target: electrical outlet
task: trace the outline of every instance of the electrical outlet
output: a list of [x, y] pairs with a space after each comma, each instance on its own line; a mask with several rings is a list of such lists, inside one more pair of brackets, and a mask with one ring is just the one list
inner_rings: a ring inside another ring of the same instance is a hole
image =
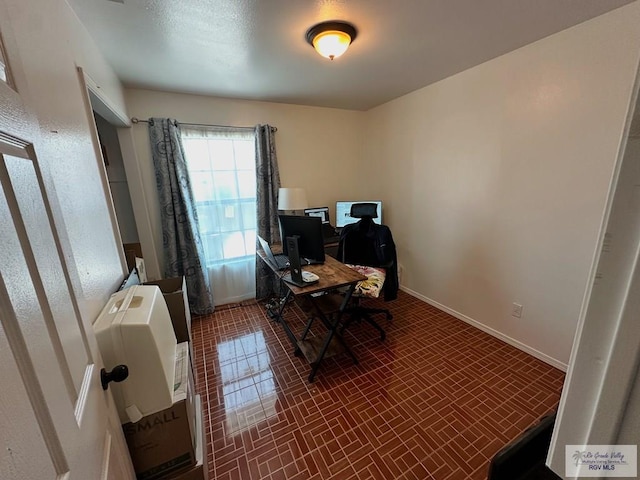
[[522, 314], [523, 306], [519, 304], [515, 303], [513, 303], [512, 306], [512, 313], [511, 315], [515, 317], [520, 318], [522, 317]]

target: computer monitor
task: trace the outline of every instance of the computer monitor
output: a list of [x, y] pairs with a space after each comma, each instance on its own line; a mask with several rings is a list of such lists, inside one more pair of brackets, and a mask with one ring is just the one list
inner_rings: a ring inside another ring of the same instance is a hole
[[296, 236], [298, 239], [298, 247], [301, 264], [311, 264], [324, 263], [325, 257], [324, 243], [322, 231], [322, 221], [319, 217], [313, 216], [303, 216], [279, 215], [280, 230], [284, 254], [288, 255], [286, 238]]
[[378, 224], [382, 224], [382, 201], [338, 201], [336, 204], [336, 228], [342, 228], [351, 223], [355, 223], [360, 220], [350, 216], [351, 206], [357, 203], [375, 203], [377, 206], [377, 218], [373, 218], [373, 221]]
[[308, 208], [304, 210], [305, 216], [313, 216], [321, 218], [323, 224], [330, 224], [329, 207], [317, 207], [315, 208]]

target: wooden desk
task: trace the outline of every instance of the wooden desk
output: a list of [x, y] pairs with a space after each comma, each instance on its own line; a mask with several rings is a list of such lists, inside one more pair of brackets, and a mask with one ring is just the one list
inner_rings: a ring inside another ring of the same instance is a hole
[[[313, 273], [319, 276], [319, 281], [308, 286], [300, 287], [284, 282], [287, 288], [287, 292], [276, 313], [276, 320], [281, 323], [295, 350], [296, 355], [303, 354], [312, 367], [308, 380], [312, 382], [322, 360], [328, 353], [334, 354], [344, 350], [357, 364], [357, 359], [350, 350], [337, 330], [343, 313], [358, 282], [368, 278], [339, 262], [332, 257], [326, 256], [324, 265], [304, 265], [302, 269]], [[308, 321], [303, 334], [299, 339], [294, 335], [282, 314], [283, 310], [292, 294], [298, 296], [304, 296], [314, 308], [315, 312]], [[342, 287], [347, 287], [347, 291], [335, 313], [328, 317], [322, 308], [321, 303], [323, 296], [312, 295], [337, 289]], [[306, 338], [313, 322], [316, 317], [324, 323], [328, 330], [325, 337]], [[260, 257], [279, 277], [282, 273], [266, 259], [261, 249], [258, 253]]]

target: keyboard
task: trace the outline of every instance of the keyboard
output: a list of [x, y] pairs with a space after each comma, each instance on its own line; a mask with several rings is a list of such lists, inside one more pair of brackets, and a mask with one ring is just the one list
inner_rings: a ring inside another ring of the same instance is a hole
[[287, 256], [284, 254], [276, 254], [274, 256], [278, 269], [281, 270], [288, 268], [289, 264], [289, 260]]

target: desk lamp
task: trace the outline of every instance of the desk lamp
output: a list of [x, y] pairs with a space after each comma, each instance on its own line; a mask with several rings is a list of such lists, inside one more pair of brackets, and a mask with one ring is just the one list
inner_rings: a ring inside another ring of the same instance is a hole
[[286, 214], [296, 215], [301, 211], [308, 208], [308, 203], [305, 188], [279, 188], [278, 197], [278, 210], [282, 211]]

